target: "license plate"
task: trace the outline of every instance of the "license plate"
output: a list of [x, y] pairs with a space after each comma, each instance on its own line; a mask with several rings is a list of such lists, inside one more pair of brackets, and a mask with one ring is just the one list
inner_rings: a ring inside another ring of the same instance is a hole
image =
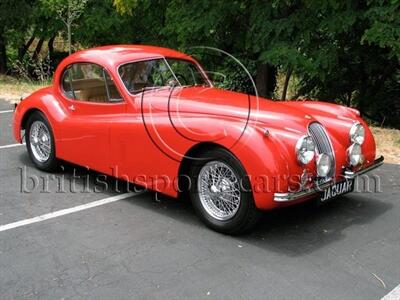
[[346, 180], [337, 183], [329, 187], [321, 192], [321, 197], [319, 201], [324, 202], [335, 197], [348, 193], [353, 191], [354, 187], [354, 180]]

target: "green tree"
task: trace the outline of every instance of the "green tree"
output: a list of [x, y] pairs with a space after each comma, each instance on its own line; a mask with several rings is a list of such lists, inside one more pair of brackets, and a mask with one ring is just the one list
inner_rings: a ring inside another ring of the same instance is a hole
[[364, 17], [368, 23], [368, 26], [363, 35], [361, 41], [363, 43], [373, 44], [377, 45], [381, 48], [387, 48], [389, 51], [389, 56], [395, 56], [400, 59], [400, 1], [398, 0], [385, 1], [381, 0], [369, 0], [367, 9], [364, 15]]
[[8, 60], [7, 51], [7, 47], [9, 43], [9, 40], [21, 40], [23, 36], [21, 33], [25, 31], [29, 27], [29, 23], [31, 19], [31, 14], [32, 8], [36, 1], [21, 0], [21, 1], [6, 0], [2, 0], [0, 3], [0, 73], [6, 73], [8, 70], [7, 62]]
[[72, 27], [75, 21], [81, 16], [85, 9], [88, 0], [41, 0], [43, 6], [54, 13], [58, 19], [62, 21], [67, 29], [68, 49], [70, 55], [72, 51]]
[[70, 44], [73, 26], [75, 40], [79, 46], [89, 47], [102, 44], [141, 43], [165, 46], [195, 53], [204, 65], [226, 75], [222, 83], [223, 87], [248, 92], [254, 92], [240, 69], [229, 61], [191, 49], [200, 45], [222, 49], [236, 57], [247, 67], [256, 83], [259, 94], [266, 97], [276, 95], [277, 74], [284, 74], [282, 93], [276, 97], [285, 100], [287, 89], [295, 76], [298, 96], [341, 103], [358, 108], [364, 115], [389, 125], [400, 126], [399, 60], [400, 56], [400, 0], [334, 1], [306, 0], [271, 1], [255, 0], [236, 0], [232, 1], [216, 0], [105, 0], [92, 1], [64, 0], [27, 0], [19, 1], [3, 0], [0, 4], [0, 71], [5, 72], [7, 68], [7, 48], [9, 59], [17, 57], [21, 60], [34, 40], [38, 41], [31, 58], [39, 53], [43, 44], [47, 41], [50, 49], [55, 36], [65, 25]]
[[134, 37], [136, 34], [136, 27], [138, 22], [128, 15], [120, 15], [115, 8], [112, 0], [99, 0], [97, 1], [89, 1], [84, 12], [84, 18], [80, 18], [79, 26], [74, 33], [74, 37], [83, 47], [90, 47], [102, 45], [129, 43], [135, 42]]

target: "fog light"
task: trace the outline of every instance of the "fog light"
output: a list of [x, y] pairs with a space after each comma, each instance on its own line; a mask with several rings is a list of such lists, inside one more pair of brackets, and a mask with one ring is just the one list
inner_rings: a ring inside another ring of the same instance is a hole
[[364, 160], [364, 156], [363, 156], [361, 147], [359, 144], [355, 143], [349, 147], [347, 151], [348, 159], [349, 164], [354, 167], [360, 165], [358, 164], [362, 164]]
[[331, 160], [329, 156], [327, 154], [323, 153], [321, 154], [319, 154], [316, 161], [317, 173], [319, 177], [326, 177], [329, 173], [331, 169]]

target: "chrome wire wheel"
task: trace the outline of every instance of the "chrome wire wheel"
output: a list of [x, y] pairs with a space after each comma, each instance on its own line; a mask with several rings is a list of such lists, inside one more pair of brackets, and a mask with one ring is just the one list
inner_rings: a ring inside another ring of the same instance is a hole
[[35, 159], [40, 162], [46, 162], [50, 158], [51, 152], [51, 136], [48, 128], [44, 122], [38, 120], [33, 122], [30, 128], [29, 136], [29, 140], [32, 153]]
[[241, 200], [241, 192], [239, 179], [230, 166], [220, 161], [210, 161], [203, 166], [200, 171], [198, 176], [197, 183], [200, 201], [203, 207], [209, 215], [218, 220], [225, 221], [233, 218], [236, 214], [239, 208]]

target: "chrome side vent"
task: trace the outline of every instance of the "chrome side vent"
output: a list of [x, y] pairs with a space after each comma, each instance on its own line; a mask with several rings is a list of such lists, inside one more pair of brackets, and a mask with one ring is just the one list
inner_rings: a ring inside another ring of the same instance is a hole
[[312, 122], [314, 123], [309, 124], [308, 129], [310, 135], [313, 139], [317, 149], [318, 154], [319, 153], [325, 153], [330, 156], [332, 165], [331, 166], [331, 170], [329, 174], [328, 173], [328, 177], [334, 177], [335, 173], [335, 168], [336, 164], [335, 161], [335, 157], [330, 139], [323, 125], [317, 122]]

